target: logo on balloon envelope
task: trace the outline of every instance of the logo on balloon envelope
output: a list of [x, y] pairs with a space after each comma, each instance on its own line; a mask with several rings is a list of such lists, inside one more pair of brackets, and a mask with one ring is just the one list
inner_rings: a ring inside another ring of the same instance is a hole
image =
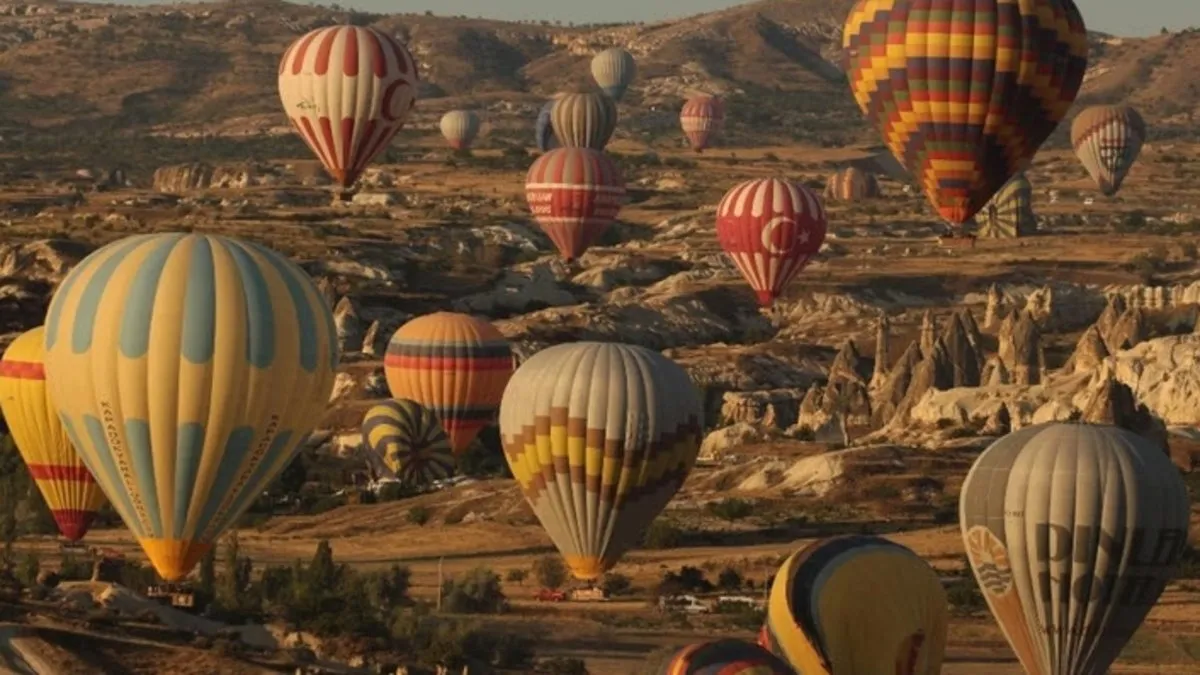
[[[1156, 602], [1171, 572], [1178, 562], [1188, 542], [1187, 529], [1135, 528], [1130, 532], [1117, 535], [1095, 526], [1080, 525], [1072, 529], [1054, 524], [1037, 524], [1035, 532], [1035, 561], [1038, 568], [1037, 589], [1040, 601], [1047, 602], [1070, 593], [1075, 602], [1086, 603], [1096, 600], [1123, 606], [1150, 606]], [[1124, 565], [1111, 564], [1111, 573], [1098, 579], [1094, 573], [1073, 574], [1076, 565], [1093, 565], [1093, 558], [1103, 554], [1113, 560], [1122, 561]], [[1072, 563], [1064, 575], [1056, 576], [1052, 567], [1068, 561]], [[1126, 546], [1130, 552], [1126, 558]]]
[[[793, 250], [797, 243], [804, 244], [808, 243], [811, 234], [805, 229], [796, 234], [796, 229], [800, 227], [794, 219], [783, 216], [778, 216], [773, 218], [764, 225], [761, 232], [761, 244], [767, 252], [774, 255], [789, 255]], [[779, 240], [783, 245], [776, 244]]]

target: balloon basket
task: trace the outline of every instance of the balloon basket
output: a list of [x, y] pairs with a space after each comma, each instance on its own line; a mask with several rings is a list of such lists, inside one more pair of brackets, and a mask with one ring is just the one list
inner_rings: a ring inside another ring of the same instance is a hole
[[77, 553], [88, 553], [90, 550], [87, 545], [80, 541], [71, 541], [61, 540], [59, 543], [59, 551], [64, 554]]
[[146, 597], [177, 608], [190, 609], [195, 606], [195, 596], [189, 586], [182, 584], [164, 583], [147, 587], [145, 594]]
[[970, 248], [974, 248], [976, 241], [976, 236], [967, 234], [952, 234], [940, 236], [938, 240], [940, 245], [944, 248], [957, 249]]

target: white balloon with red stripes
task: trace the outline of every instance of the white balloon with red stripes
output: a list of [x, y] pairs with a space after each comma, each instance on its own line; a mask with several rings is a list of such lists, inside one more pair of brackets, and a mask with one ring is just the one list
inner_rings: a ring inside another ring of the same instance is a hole
[[366, 167], [390, 142], [406, 121], [415, 103], [419, 79], [416, 64], [408, 50], [391, 36], [369, 27], [342, 25], [316, 29], [299, 38], [288, 48], [280, 62], [278, 84], [281, 102], [293, 127], [320, 160], [335, 182], [345, 189], [353, 185]]
[[729, 190], [718, 205], [716, 227], [720, 244], [754, 291], [760, 306], [769, 307], [781, 295], [788, 284], [819, 250], [825, 238], [827, 227], [826, 211], [819, 196], [804, 185], [779, 178], [747, 180]]

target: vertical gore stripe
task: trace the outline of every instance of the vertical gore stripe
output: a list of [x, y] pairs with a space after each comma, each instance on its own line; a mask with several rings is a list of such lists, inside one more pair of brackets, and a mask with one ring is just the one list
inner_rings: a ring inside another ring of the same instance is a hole
[[189, 263], [182, 331], [181, 355], [190, 363], [203, 364], [212, 360], [215, 348], [216, 318], [216, 285], [212, 244], [212, 240], [206, 237], [198, 237], [195, 242]]

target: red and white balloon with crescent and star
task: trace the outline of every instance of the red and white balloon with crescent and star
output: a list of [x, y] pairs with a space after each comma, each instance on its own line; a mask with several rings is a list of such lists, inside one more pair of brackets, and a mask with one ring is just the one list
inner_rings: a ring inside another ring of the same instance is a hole
[[827, 227], [826, 211], [818, 195], [805, 186], [784, 179], [772, 178], [747, 181], [732, 188], [718, 204], [716, 225], [719, 242], [754, 291], [760, 304], [767, 307], [781, 294], [786, 286], [819, 250], [824, 240]]

